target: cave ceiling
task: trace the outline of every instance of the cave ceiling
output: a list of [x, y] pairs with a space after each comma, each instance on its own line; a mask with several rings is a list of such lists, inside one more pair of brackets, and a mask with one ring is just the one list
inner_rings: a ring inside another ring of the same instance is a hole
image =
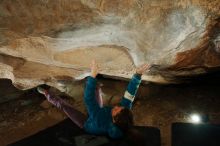
[[109, 78], [129, 79], [134, 72], [134, 68], [144, 63], [152, 64], [151, 70], [143, 75], [143, 80], [158, 83], [176, 83], [183, 82], [185, 77], [189, 77], [220, 70], [220, 5], [219, 0], [181, 0], [179, 1], [173, 0], [68, 0], [0, 0], [0, 78], [6, 78], [12, 80], [13, 84], [20, 89], [26, 89], [34, 87], [40, 84], [47, 84], [57, 87], [61, 86], [68, 81], [80, 80], [89, 75], [89, 67], [91, 60], [96, 59], [100, 67], [100, 74]]

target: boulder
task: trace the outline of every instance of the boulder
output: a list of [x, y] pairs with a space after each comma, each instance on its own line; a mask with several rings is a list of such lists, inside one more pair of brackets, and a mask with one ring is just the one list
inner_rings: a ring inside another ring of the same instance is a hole
[[218, 0], [183, 0], [179, 1], [171, 0], [76, 0], [21, 0], [17, 1], [11, 0], [2, 0], [0, 3], [0, 78], [4, 78], [11, 79], [14, 85], [21, 89], [28, 89], [36, 86], [40, 84], [45, 84], [50, 85], [62, 90], [65, 86], [66, 82], [80, 80], [89, 75], [89, 65], [92, 59], [96, 59], [100, 66], [100, 72], [104, 77], [124, 79], [129, 79], [134, 72], [135, 67], [145, 63], [153, 64], [150, 70], [143, 75], [143, 80], [164, 84], [185, 82], [184, 79], [215, 71], [219, 71], [220, 67], [220, 4]]

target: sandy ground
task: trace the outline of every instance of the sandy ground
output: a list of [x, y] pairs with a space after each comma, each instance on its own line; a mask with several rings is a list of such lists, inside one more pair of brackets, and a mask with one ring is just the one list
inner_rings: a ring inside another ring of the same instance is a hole
[[[167, 146], [171, 145], [171, 124], [174, 122], [189, 122], [189, 115], [194, 112], [209, 115], [210, 123], [220, 124], [220, 101], [219, 97], [220, 93], [220, 88], [215, 84], [208, 84], [198, 83], [200, 84], [172, 85], [166, 86], [150, 84], [146, 85], [141, 85], [134, 103], [133, 111], [136, 125], [142, 125], [153, 126], [159, 128], [161, 132], [161, 138], [162, 146]], [[36, 90], [33, 89], [26, 92], [11, 101], [0, 104], [0, 145], [3, 146], [38, 132], [59, 122], [66, 118], [63, 112], [56, 108], [46, 101], [44, 97], [37, 94]], [[104, 100], [105, 104], [114, 104], [120, 99], [119, 96], [123, 95], [127, 82], [104, 79], [102, 79]], [[86, 112], [82, 98], [78, 97], [70, 98], [65, 96], [65, 99], [82, 112], [86, 113]], [[80, 94], [76, 95], [80, 97]]]

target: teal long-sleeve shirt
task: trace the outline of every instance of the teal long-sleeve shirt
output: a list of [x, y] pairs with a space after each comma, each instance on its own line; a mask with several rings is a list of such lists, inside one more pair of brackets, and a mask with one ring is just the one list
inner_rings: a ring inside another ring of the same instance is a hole
[[[84, 99], [88, 113], [89, 116], [87, 120], [84, 125], [84, 128], [86, 132], [93, 134], [103, 135], [107, 135], [114, 139], [122, 137], [123, 135], [122, 131], [115, 125], [113, 123], [112, 117], [111, 113], [112, 107], [109, 106], [99, 107], [98, 103], [96, 100], [95, 95], [95, 91], [97, 82], [96, 78], [89, 76], [87, 79], [86, 85], [84, 93]], [[141, 75], [137, 74], [134, 74], [127, 87], [127, 89], [120, 103], [120, 105], [130, 109], [132, 108], [132, 103], [135, 97], [135, 95], [141, 82]]]

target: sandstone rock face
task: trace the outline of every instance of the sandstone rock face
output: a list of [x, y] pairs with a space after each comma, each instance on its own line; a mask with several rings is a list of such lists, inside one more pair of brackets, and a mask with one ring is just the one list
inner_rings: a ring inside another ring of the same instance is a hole
[[0, 78], [7, 78], [12, 80], [13, 84], [22, 89], [30, 88], [42, 84], [48, 84], [60, 88], [64, 87], [66, 82], [83, 78], [89, 74], [89, 64], [92, 59], [96, 59], [100, 66], [100, 73], [109, 77], [130, 78], [134, 71], [135, 66], [145, 63], [153, 64], [151, 71], [146, 73], [143, 77], [144, 80], [160, 83], [170, 83], [182, 81], [182, 78], [219, 70], [220, 66], [220, 4], [218, 0], [182, 0], [180, 1], [170, 0], [65, 0], [0, 0]]

